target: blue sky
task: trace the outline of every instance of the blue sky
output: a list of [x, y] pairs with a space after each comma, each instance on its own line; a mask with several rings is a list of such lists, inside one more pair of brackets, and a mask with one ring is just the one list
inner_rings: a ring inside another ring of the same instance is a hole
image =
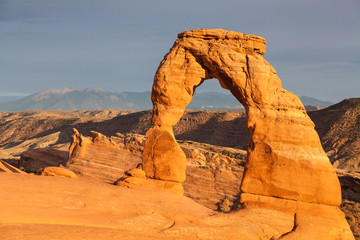
[[[177, 1], [167, 0], [52, 0], [0, 0], [0, 95], [9, 95], [30, 94], [49, 88], [57, 88], [72, 87], [78, 89], [89, 88], [101, 88], [111, 91], [144, 91], [151, 90], [153, 78], [159, 63], [175, 41], [179, 32], [200, 28], [219, 28], [263, 36], [267, 41], [267, 53], [265, 57], [276, 69], [285, 89], [291, 91], [300, 96], [305, 95], [336, 102], [348, 97], [360, 97], [360, 0], [304, 0], [300, 1], [278, 0], [256, 0], [248, 1], [236, 0], [208, 1], [188, 0]], [[215, 80], [211, 80], [200, 87], [199, 91], [222, 91]]]

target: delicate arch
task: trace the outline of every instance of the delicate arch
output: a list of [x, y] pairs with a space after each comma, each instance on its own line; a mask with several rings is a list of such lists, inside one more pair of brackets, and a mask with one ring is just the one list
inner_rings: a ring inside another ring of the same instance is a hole
[[339, 205], [341, 201], [340, 185], [335, 172], [322, 148], [319, 138], [310, 119], [298, 97], [282, 88], [281, 83], [274, 69], [261, 55], [265, 54], [265, 39], [256, 36], [222, 30], [208, 30], [204, 29], [189, 31], [179, 34], [178, 38], [169, 52], [161, 63], [156, 73], [152, 90], [153, 114], [152, 121], [153, 127], [148, 131], [143, 156], [143, 168], [148, 177], [166, 181], [181, 182], [185, 180], [186, 157], [175, 140], [172, 128], [181, 117], [186, 106], [191, 102], [195, 89], [204, 81], [211, 78], [217, 78], [223, 88], [228, 89], [245, 106], [247, 117], [247, 127], [252, 136], [248, 148], [248, 157], [241, 187], [241, 192], [246, 193], [332, 205]]

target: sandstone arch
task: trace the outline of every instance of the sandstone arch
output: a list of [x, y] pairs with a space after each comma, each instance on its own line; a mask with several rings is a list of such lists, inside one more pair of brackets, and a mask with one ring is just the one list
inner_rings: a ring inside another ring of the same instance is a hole
[[247, 127], [252, 136], [248, 149], [248, 157], [241, 187], [242, 193], [273, 197], [311, 203], [318, 203], [328, 205], [339, 205], [341, 201], [340, 185], [335, 172], [322, 148], [318, 135], [301, 102], [298, 97], [282, 88], [281, 82], [272, 66], [261, 56], [265, 54], [265, 39], [256, 36], [222, 30], [208, 30], [204, 29], [189, 31], [179, 34], [173, 46], [160, 65], [156, 73], [152, 90], [153, 114], [152, 122], [153, 126], [148, 132], [143, 155], [143, 168], [149, 178], [175, 182], [181, 182], [185, 180], [185, 169], [186, 159], [184, 154], [177, 144], [175, 140], [172, 128], [181, 117], [186, 106], [191, 102], [195, 89], [204, 81], [211, 78], [218, 79], [222, 87], [229, 90], [246, 107], [247, 119]]

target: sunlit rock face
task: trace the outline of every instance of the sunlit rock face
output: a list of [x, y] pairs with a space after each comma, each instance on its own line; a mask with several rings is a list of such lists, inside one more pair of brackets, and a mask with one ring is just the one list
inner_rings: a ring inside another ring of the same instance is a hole
[[245, 209], [261, 208], [286, 213], [289, 217], [289, 231], [270, 239], [354, 239], [342, 213], [337, 207], [341, 202], [341, 191], [339, 182], [335, 172], [321, 145], [318, 135], [314, 129], [314, 125], [308, 116], [302, 103], [296, 95], [283, 89], [275, 70], [264, 58], [266, 41], [262, 37], [217, 29], [201, 29], [180, 33], [173, 46], [160, 64], [155, 75], [152, 91], [153, 113], [152, 121], [153, 127], [148, 131], [143, 156], [143, 167], [147, 177], [166, 181], [183, 182], [185, 178], [186, 157], [176, 142], [172, 128], [182, 116], [186, 107], [191, 101], [197, 87], [208, 79], [217, 78], [222, 87], [229, 90], [246, 109], [248, 130], [252, 136], [248, 146], [248, 156], [244, 175], [241, 185], [241, 195], [240, 202]]
[[245, 106], [247, 115], [247, 127], [252, 136], [248, 150], [248, 159], [241, 189], [242, 192], [331, 205], [336, 205], [340, 204], [341, 199], [339, 182], [334, 170], [322, 148], [319, 138], [314, 128], [314, 124], [307, 115], [304, 107], [298, 97], [282, 88], [281, 82], [272, 66], [262, 56], [265, 52], [265, 39], [256, 36], [222, 30], [211, 30], [203, 29], [184, 32], [178, 35], [178, 39], [160, 65], [156, 73], [152, 90], [153, 112], [152, 124], [155, 126], [149, 130], [144, 156], [144, 168], [148, 177], [171, 181], [183, 182], [185, 178], [185, 156], [176, 143], [172, 128], [183, 114], [185, 108], [191, 101], [196, 88], [206, 80], [212, 78], [218, 79], [222, 87], [230, 90], [233, 95]]

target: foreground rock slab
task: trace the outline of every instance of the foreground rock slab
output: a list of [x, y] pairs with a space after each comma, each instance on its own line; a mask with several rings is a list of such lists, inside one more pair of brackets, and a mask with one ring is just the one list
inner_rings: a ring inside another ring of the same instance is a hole
[[[54, 239], [118, 239], [122, 237], [129, 239], [240, 239], [248, 240], [257, 239], [275, 239], [275, 237], [285, 237], [279, 239], [328, 239], [329, 234], [324, 237], [314, 238], [285, 238], [286, 233], [291, 232], [294, 226], [294, 212], [299, 211], [293, 206], [287, 207], [276, 199], [257, 201], [251, 206], [250, 196], [244, 209], [228, 214], [217, 213], [198, 204], [188, 198], [159, 191], [149, 191], [119, 187], [103, 183], [81, 179], [60, 178], [50, 177], [46, 178], [39, 176], [8, 173], [0, 173], [0, 212], [0, 233], [3, 239], [22, 239], [26, 235], [30, 240], [44, 237]], [[313, 214], [305, 208], [300, 207], [305, 213], [299, 213], [299, 221], [303, 221], [300, 216], [306, 216], [309, 226], [320, 220], [324, 222], [320, 225], [321, 233], [328, 230], [332, 234], [337, 234], [338, 239], [351, 239], [351, 235], [345, 238], [345, 234], [352, 234], [347, 231], [340, 231], [340, 227], [333, 229], [328, 229], [327, 222], [332, 221], [332, 212], [327, 211], [330, 220], [319, 218], [318, 213]], [[308, 233], [314, 233], [314, 227]], [[287, 206], [292, 204], [287, 202]]]

